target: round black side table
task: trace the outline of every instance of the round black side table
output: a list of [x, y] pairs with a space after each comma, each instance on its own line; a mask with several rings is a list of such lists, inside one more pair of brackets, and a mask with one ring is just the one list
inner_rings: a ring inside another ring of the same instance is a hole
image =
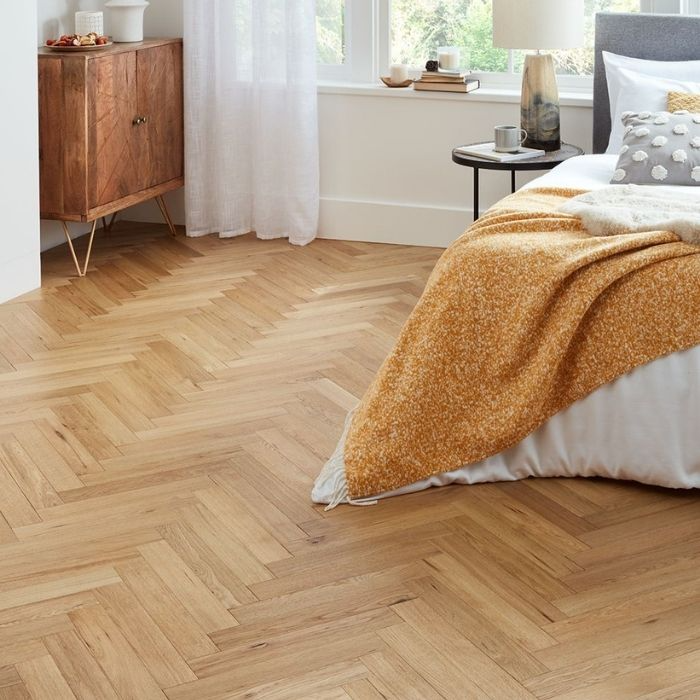
[[[557, 165], [566, 160], [584, 153], [583, 149], [574, 145], [563, 143], [559, 150], [548, 152], [543, 155], [530, 158], [507, 162], [499, 162], [476, 156], [467, 155], [454, 149], [452, 153], [452, 159], [456, 164], [473, 168], [474, 172], [473, 198], [474, 220], [479, 219], [479, 169], [494, 170], [508, 170], [511, 174], [511, 193], [516, 191], [516, 178], [515, 173], [518, 171], [551, 170]], [[470, 146], [475, 144], [465, 144]]]

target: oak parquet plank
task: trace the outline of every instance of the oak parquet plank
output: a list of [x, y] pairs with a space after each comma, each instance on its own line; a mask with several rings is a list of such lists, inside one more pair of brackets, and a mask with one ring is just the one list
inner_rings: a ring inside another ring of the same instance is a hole
[[486, 655], [473, 645], [445, 620], [439, 611], [435, 612], [420, 599], [415, 599], [391, 607], [417, 635], [443, 655], [444, 661], [452, 661], [454, 665], [450, 675], [464, 679], [467, 667], [470, 682], [475, 683], [483, 693], [490, 697], [534, 698], [524, 687]]
[[219, 650], [196, 620], [155, 572], [146, 562], [140, 559], [132, 561], [116, 566], [121, 578], [161, 630], [185, 659], [201, 657], [214, 653]]
[[25, 450], [28, 456], [48, 481], [53, 489], [58, 492], [81, 487], [82, 483], [70, 466], [33, 422], [13, 426], [13, 433], [21, 447]]
[[102, 587], [94, 592], [96, 598], [110, 616], [125, 638], [134, 649], [150, 673], [162, 688], [195, 680], [196, 676], [154, 621], [127, 587], [121, 583]]
[[154, 699], [163, 700], [165, 696], [138, 656], [105, 611], [97, 606], [94, 608], [71, 613], [70, 617], [77, 633], [90, 651], [117, 692], [118, 697], [129, 700]]
[[50, 415], [35, 422], [37, 427], [51, 445], [75, 473], [79, 477], [85, 474], [102, 471], [102, 467], [62, 423], [58, 419], [52, 411]]
[[4, 687], [0, 687], [0, 700], [32, 700], [32, 699], [23, 683], [16, 684]]
[[16, 668], [30, 696], [36, 700], [42, 700], [47, 697], [57, 700], [77, 700], [73, 693], [51, 657], [47, 655], [39, 658], [17, 664]]
[[207, 633], [233, 626], [236, 622], [227, 609], [195, 575], [187, 565], [164, 540], [140, 546], [139, 551], [146, 561]]
[[0, 456], [0, 512], [7, 523], [13, 528], [19, 526], [39, 522], [40, 518], [33, 507], [12, 476], [5, 464], [3, 457]]
[[119, 578], [115, 570], [110, 567], [94, 567], [66, 574], [52, 571], [45, 577], [29, 577], [21, 581], [16, 580], [2, 585], [0, 592], [0, 611], [67, 596], [91, 590], [98, 587], [119, 582]]
[[346, 418], [389, 351], [441, 251], [433, 249], [321, 240], [303, 249], [247, 236], [231, 239], [169, 237], [164, 226], [121, 222], [111, 234], [98, 237], [89, 276], [72, 280], [65, 249], [44, 254], [44, 287], [0, 308], [0, 699], [53, 695], [79, 698], [269, 699], [483, 698], [693, 698], [700, 694], [697, 567], [700, 560], [700, 514], [695, 493], [676, 493], [619, 481], [558, 479], [440, 489], [385, 501], [373, 508], [340, 508], [328, 513], [308, 500], [313, 480], [334, 447]]
[[[301, 629], [268, 638], [261, 638], [257, 644], [231, 648], [205, 658], [194, 660], [191, 664], [199, 680], [167, 690], [170, 700], [217, 697], [224, 695], [223, 689], [231, 692], [323, 668], [329, 665], [354, 660], [363, 655], [383, 649], [385, 645], [374, 632], [397, 622], [396, 616], [391, 610], [383, 609]], [[277, 651], [282, 648], [293, 649], [292, 653], [282, 655]]]
[[232, 567], [232, 563], [223, 561], [218, 557], [212, 551], [193, 529], [185, 523], [174, 522], [157, 528], [163, 538], [183, 560], [194, 573], [225, 607], [230, 609], [255, 602], [256, 598], [240, 579], [236, 575]]
[[54, 507], [63, 503], [51, 484], [27, 453], [21, 443], [14, 438], [0, 438], [0, 461], [35, 510]]
[[182, 516], [185, 523], [197, 536], [219, 559], [228, 564], [234, 574], [238, 578], [247, 586], [257, 582], [272, 579], [272, 574], [266, 565], [262, 562], [246, 547], [241, 543], [234, 526], [226, 520], [221, 520], [201, 503], [187, 508], [182, 511]]
[[0, 688], [1, 688], [21, 683], [21, 679], [16, 670], [15, 666], [5, 666], [0, 669]]
[[305, 698], [328, 699], [337, 698], [347, 700], [348, 696], [345, 689], [345, 684], [352, 683], [362, 679], [368, 673], [362, 664], [354, 660], [336, 664], [306, 673], [296, 675], [260, 685], [241, 692], [235, 692], [226, 696], [232, 700], [297, 700], [301, 697]]
[[442, 697], [426, 678], [415, 670], [398, 654], [389, 648], [359, 658], [370, 672], [369, 678], [371, 683], [387, 698], [396, 698], [396, 700], [437, 700]]
[[293, 593], [243, 606], [234, 612], [241, 626], [210, 634], [211, 638], [221, 650], [243, 645], [261, 634], [276, 635], [310, 627], [321, 622], [331, 622], [361, 614], [365, 614], [416, 597], [411, 584], [415, 580], [428, 574], [429, 570], [422, 562], [394, 567], [340, 582], [317, 586]]
[[118, 695], [95, 659], [90, 653], [84, 641], [73, 631], [68, 631], [44, 637], [44, 642], [51, 657], [78, 700], [119, 700]]
[[197, 491], [196, 496], [203, 506], [212, 513], [214, 517], [225, 522], [230, 513], [235, 512], [236, 516], [235, 534], [241, 545], [250, 551], [253, 556], [265, 565], [290, 557], [290, 554], [268, 530], [263, 527], [256, 517], [247, 509], [245, 502], [234, 494], [218, 488], [210, 488], [205, 490]]

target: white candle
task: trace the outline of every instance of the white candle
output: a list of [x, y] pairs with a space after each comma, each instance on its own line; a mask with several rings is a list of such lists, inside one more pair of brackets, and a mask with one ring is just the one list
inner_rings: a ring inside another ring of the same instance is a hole
[[408, 80], [408, 66], [405, 64], [392, 64], [390, 67], [390, 79], [392, 83], [397, 84], [402, 83]]
[[438, 56], [439, 68], [445, 70], [450, 70], [455, 71], [459, 69], [460, 59], [460, 50], [456, 47], [438, 47]]

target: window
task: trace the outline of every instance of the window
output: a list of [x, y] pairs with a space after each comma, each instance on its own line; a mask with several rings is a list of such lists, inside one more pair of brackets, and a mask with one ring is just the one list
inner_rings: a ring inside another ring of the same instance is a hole
[[[492, 42], [492, 0], [392, 0], [392, 61], [408, 63], [414, 66], [422, 66], [428, 58], [435, 58], [435, 48], [440, 45], [453, 45], [461, 47], [464, 67], [468, 67], [477, 72], [498, 73], [521, 73], [524, 52], [494, 48]], [[639, 10], [639, 0], [585, 0], [585, 46], [575, 50], [554, 52], [555, 60], [559, 73], [573, 75], [592, 75], [593, 69], [594, 14], [599, 11], [631, 12]]]
[[345, 0], [317, 0], [316, 18], [318, 62], [321, 66], [334, 65], [341, 65], [345, 63]]
[[476, 71], [495, 72], [507, 72], [509, 65], [508, 51], [492, 47], [492, 0], [393, 0], [391, 16], [392, 62], [407, 63], [413, 66], [423, 66], [428, 59], [435, 58], [437, 46], [452, 45], [460, 47], [463, 65]]
[[[319, 77], [360, 82], [375, 82], [379, 74], [385, 74], [391, 62], [407, 63], [416, 68], [422, 67], [427, 59], [436, 57], [437, 46], [454, 44], [462, 49], [463, 65], [480, 74], [485, 83], [518, 85], [525, 53], [494, 48], [492, 44], [492, 0], [317, 0], [317, 21]], [[585, 0], [585, 46], [579, 49], [553, 52], [558, 74], [565, 77], [560, 80], [561, 87], [589, 86], [593, 66], [594, 15], [600, 11], [625, 12], [700, 13], [700, 0]]]

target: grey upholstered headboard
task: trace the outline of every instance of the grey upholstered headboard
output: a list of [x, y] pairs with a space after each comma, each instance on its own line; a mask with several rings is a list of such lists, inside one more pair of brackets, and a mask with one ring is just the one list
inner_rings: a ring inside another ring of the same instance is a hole
[[599, 13], [596, 17], [595, 48], [593, 139], [593, 153], [604, 153], [608, 143], [611, 127], [608, 92], [603, 61], [601, 54], [603, 50], [622, 55], [638, 58], [669, 61], [700, 60], [700, 16], [660, 15], [633, 13]]

